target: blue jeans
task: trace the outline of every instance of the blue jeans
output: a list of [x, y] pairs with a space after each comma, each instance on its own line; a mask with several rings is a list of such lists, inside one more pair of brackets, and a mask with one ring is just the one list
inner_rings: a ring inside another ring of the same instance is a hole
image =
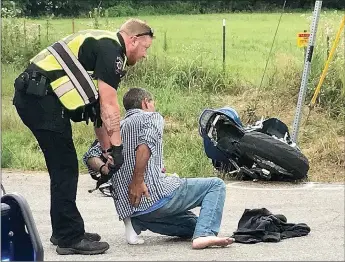
[[[226, 190], [225, 183], [220, 178], [190, 178], [185, 181], [180, 187], [175, 190], [174, 195], [171, 200], [162, 207], [150, 213], [130, 218], [134, 229], [138, 235], [142, 231], [149, 230], [156, 233], [171, 236], [176, 236], [186, 238], [195, 238], [205, 236], [217, 236], [220, 228], [225, 198]], [[201, 207], [199, 218], [189, 210], [196, 207]]]

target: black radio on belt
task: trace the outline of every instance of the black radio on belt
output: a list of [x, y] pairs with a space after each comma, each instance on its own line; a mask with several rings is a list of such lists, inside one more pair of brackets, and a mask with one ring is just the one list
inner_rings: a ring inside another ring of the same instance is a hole
[[26, 91], [27, 94], [34, 95], [40, 97], [47, 95], [47, 86], [46, 81], [47, 83], [47, 78], [44, 76], [36, 73], [38, 72], [34, 71], [33, 71], [31, 76], [28, 81], [28, 85]]
[[26, 71], [22, 73], [15, 79], [15, 81], [14, 85], [16, 90], [20, 92], [24, 92], [27, 94], [34, 95], [39, 97], [43, 97], [47, 94], [48, 90], [47, 78], [44, 76], [35, 71], [31, 72], [26, 72]]
[[22, 72], [15, 80], [15, 81], [14, 85], [16, 90], [20, 92], [24, 92], [27, 88], [27, 86], [29, 79], [29, 74], [26, 72]]

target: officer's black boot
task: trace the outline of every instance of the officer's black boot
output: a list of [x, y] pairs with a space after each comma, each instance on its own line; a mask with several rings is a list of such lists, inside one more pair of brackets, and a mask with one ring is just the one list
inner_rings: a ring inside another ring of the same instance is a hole
[[[100, 241], [101, 237], [99, 234], [95, 233], [91, 233], [85, 232], [84, 234], [84, 238], [85, 238], [91, 241]], [[58, 240], [52, 235], [50, 239], [50, 242], [54, 245], [58, 245]]]
[[72, 245], [68, 246], [57, 246], [56, 251], [59, 255], [68, 255], [75, 254], [90, 255], [101, 254], [105, 252], [105, 251], [109, 249], [109, 245], [107, 242], [103, 242], [91, 241], [89, 239], [83, 238], [83, 239], [76, 243]]

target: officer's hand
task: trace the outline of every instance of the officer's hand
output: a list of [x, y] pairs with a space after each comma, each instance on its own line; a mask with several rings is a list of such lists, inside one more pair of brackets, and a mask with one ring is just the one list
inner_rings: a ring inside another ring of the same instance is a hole
[[123, 146], [121, 145], [119, 146], [112, 146], [111, 149], [109, 156], [112, 158], [113, 163], [109, 163], [108, 166], [111, 172], [114, 173], [118, 171], [122, 165], [124, 161], [123, 155], [122, 152]]
[[143, 194], [146, 198], [150, 199], [150, 197], [147, 186], [146, 185], [143, 181], [140, 182], [135, 179], [133, 179], [130, 184], [129, 187], [129, 197], [131, 205], [135, 207], [138, 207], [139, 204], [142, 196]]

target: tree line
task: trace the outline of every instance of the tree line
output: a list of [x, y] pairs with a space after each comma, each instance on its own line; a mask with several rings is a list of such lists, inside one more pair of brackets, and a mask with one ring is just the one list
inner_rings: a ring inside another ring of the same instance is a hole
[[[88, 16], [96, 8], [103, 11], [108, 10], [107, 15], [112, 16], [141, 15], [168, 14], [198, 14], [224, 12], [243, 12], [276, 11], [281, 9], [285, 0], [185, 0], [175, 1], [153, 0], [62, 0], [16, 0], [12, 1], [3, 1], [2, 7], [9, 9], [15, 7], [20, 15], [28, 17], [35, 17], [48, 15], [61, 16]], [[286, 8], [292, 10], [300, 9], [301, 10], [311, 10], [315, 4], [315, 0], [287, 0], [286, 4]], [[323, 8], [345, 10], [345, 0], [327, 0], [323, 2]]]

